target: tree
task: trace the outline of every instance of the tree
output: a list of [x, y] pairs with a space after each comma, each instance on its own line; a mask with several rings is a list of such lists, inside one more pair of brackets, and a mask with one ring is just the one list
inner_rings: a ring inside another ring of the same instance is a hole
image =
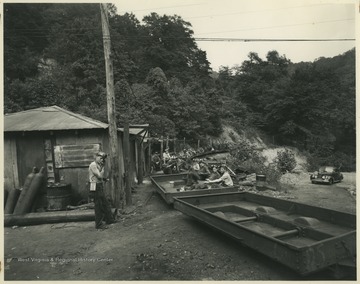
[[4, 66], [5, 76], [11, 80], [18, 79], [23, 80], [28, 77], [33, 77], [37, 75], [38, 71], [38, 63], [42, 50], [48, 45], [48, 40], [46, 36], [48, 31], [45, 25], [45, 19], [44, 12], [47, 8], [49, 4], [39, 4], [35, 5], [31, 4], [14, 4], [4, 3]]
[[210, 68], [204, 52], [198, 49], [194, 39], [190, 23], [185, 21], [180, 16], [169, 16], [165, 15], [161, 17], [155, 13], [151, 13], [150, 15], [143, 18], [144, 24], [144, 31], [146, 35], [143, 45], [144, 55], [143, 59], [144, 69], [148, 70], [155, 66], [160, 67], [168, 77], [177, 77], [183, 82], [191, 80], [195, 74], [198, 76], [208, 76]]

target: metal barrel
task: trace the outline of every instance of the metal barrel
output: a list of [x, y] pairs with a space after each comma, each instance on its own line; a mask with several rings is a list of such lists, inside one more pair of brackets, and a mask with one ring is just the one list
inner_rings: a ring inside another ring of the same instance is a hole
[[48, 205], [47, 210], [50, 211], [57, 211], [66, 210], [68, 205], [70, 205], [72, 196], [71, 191], [71, 184], [55, 184], [47, 187], [47, 197]]
[[266, 180], [266, 175], [258, 174], [256, 176], [256, 181], [265, 182]]

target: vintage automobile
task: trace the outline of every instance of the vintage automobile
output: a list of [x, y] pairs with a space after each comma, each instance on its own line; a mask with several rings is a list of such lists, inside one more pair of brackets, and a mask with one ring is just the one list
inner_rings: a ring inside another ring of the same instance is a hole
[[343, 176], [339, 170], [339, 168], [331, 166], [323, 166], [319, 168], [319, 170], [310, 175], [310, 179], [312, 183], [323, 183], [330, 184], [330, 185], [336, 182], [340, 182], [343, 178]]

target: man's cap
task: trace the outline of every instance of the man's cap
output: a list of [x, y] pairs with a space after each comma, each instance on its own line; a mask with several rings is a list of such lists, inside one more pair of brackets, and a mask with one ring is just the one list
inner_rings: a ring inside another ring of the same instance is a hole
[[108, 156], [105, 152], [100, 151], [100, 152], [97, 153], [96, 156], [101, 156], [99, 157], [106, 158]]

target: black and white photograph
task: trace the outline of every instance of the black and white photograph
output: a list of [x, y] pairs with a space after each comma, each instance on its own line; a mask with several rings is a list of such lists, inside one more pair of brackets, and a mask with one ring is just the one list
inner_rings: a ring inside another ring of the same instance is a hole
[[356, 63], [360, 62], [355, 50], [360, 30], [360, 0], [135, 0], [70, 2], [58, 1], [21, 2], [8, 0], [1, 3], [3, 88], [3, 266], [2, 281], [319, 281], [357, 281], [356, 196]]

